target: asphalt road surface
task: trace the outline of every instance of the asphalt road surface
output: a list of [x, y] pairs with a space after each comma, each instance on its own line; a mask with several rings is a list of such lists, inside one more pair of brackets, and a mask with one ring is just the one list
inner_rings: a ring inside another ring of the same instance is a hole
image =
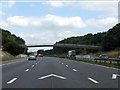
[[[38, 57], [37, 60], [29, 61], [27, 59], [11, 63], [6, 63], [2, 65], [2, 88], [118, 88], [118, 80], [119, 76], [118, 73], [118, 69], [110, 68], [98, 65], [89, 64], [87, 63], [69, 60], [60, 58], [52, 57]], [[117, 75], [116, 76], [116, 77], [113, 76]]]

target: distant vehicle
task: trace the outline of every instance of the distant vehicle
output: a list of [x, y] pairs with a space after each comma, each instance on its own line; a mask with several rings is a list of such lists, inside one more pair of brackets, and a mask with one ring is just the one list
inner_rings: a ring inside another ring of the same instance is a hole
[[104, 59], [108, 59], [109, 58], [108, 55], [104, 54], [101, 54], [99, 57], [99, 58]]
[[120, 55], [119, 54], [118, 59], [120, 59]]
[[29, 55], [28, 58], [28, 60], [37, 60], [37, 57], [34, 55]]
[[74, 56], [76, 55], [76, 51], [74, 50], [69, 50], [68, 52], [68, 56], [71, 56], [69, 57]]
[[37, 56], [39, 57], [43, 57], [43, 54], [38, 54]]

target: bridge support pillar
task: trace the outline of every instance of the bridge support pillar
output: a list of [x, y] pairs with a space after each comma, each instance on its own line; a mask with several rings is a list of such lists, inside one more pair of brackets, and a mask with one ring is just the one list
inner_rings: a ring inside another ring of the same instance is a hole
[[87, 50], [88, 49], [84, 48], [84, 54], [87, 54]]

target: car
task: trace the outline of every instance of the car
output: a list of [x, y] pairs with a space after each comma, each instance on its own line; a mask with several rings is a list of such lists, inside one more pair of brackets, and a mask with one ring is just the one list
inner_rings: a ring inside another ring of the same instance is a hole
[[108, 55], [104, 54], [101, 54], [99, 57], [99, 58], [104, 59], [108, 59], [109, 58]]
[[43, 57], [43, 54], [38, 54], [37, 56], [39, 57]]
[[28, 60], [37, 60], [36, 56], [34, 55], [29, 55], [28, 58]]
[[119, 54], [118, 59], [120, 59], [120, 55]]

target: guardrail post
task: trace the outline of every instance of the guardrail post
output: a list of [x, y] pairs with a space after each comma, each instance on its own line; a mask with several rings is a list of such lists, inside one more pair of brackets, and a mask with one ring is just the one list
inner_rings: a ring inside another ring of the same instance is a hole
[[118, 64], [119, 64], [118, 60], [117, 63]]
[[97, 62], [97, 59], [94, 60]]
[[110, 65], [112, 63], [111, 59], [110, 61]]
[[104, 60], [104, 63], [106, 63], [106, 60]]

